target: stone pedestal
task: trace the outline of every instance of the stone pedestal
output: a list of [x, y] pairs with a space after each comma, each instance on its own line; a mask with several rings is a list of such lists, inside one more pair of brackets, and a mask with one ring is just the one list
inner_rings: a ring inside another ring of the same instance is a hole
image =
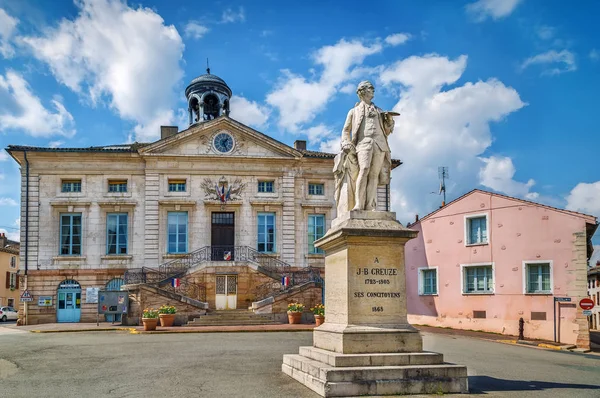
[[345, 396], [416, 394], [431, 393], [468, 393], [467, 367], [444, 363], [442, 354], [422, 352], [422, 339], [419, 332], [407, 322], [406, 290], [404, 256], [404, 244], [418, 233], [405, 228], [395, 219], [395, 212], [352, 211], [343, 214], [332, 222], [332, 228], [315, 245], [325, 250], [325, 323], [314, 330], [313, 347], [301, 347], [299, 355], [284, 355], [282, 371], [324, 397]]

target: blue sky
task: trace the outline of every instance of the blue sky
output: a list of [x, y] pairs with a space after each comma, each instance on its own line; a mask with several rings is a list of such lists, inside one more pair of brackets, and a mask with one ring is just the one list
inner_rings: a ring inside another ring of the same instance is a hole
[[[345, 114], [356, 102], [355, 87], [360, 80], [370, 79], [376, 86], [375, 102], [381, 107], [401, 112], [390, 140], [393, 156], [405, 163], [392, 174], [392, 206], [403, 223], [439, 207], [437, 166], [449, 166], [448, 197], [449, 201], [476, 187], [600, 216], [600, 176], [597, 165], [598, 144], [596, 95], [600, 90], [600, 28], [596, 25], [600, 4], [590, 0], [571, 7], [558, 0], [389, 1], [376, 3], [327, 1], [313, 2], [237, 2], [77, 0], [0, 0], [0, 148], [10, 144], [71, 147], [152, 141], [158, 138], [160, 124], [174, 124], [186, 128], [184, 89], [193, 78], [205, 72], [207, 57], [213, 73], [224, 79], [233, 90], [232, 117], [292, 146], [295, 139], [307, 139], [311, 150], [336, 151]], [[14, 237], [18, 232], [19, 175], [15, 161], [0, 153], [0, 227]]]

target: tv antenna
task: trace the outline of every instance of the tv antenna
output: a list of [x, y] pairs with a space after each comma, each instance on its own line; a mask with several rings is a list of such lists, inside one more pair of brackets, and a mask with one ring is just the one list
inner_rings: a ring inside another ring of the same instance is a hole
[[441, 167], [438, 167], [438, 173], [440, 180], [440, 186], [438, 194], [441, 195], [443, 191], [443, 199], [442, 206], [445, 206], [446, 202], [446, 191], [445, 180], [450, 178], [449, 177], [448, 167], [443, 166], [439, 166]]

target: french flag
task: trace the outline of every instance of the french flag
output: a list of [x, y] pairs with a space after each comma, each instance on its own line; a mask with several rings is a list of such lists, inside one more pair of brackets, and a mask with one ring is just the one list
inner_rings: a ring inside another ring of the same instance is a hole
[[181, 283], [180, 279], [178, 278], [173, 278], [172, 281], [172, 286], [176, 288], [180, 287]]
[[289, 277], [285, 276], [283, 276], [282, 279], [282, 285], [287, 288], [289, 285]]

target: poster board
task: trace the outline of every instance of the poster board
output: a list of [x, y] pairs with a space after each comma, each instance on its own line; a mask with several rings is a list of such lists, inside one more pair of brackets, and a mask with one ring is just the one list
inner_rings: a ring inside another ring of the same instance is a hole
[[98, 303], [98, 293], [100, 289], [101, 288], [93, 287], [89, 287], [91, 288], [86, 288], [86, 304], [93, 303]]
[[126, 314], [128, 310], [128, 303], [129, 299], [127, 291], [106, 291], [100, 290], [98, 293], [98, 315], [107, 314]]

